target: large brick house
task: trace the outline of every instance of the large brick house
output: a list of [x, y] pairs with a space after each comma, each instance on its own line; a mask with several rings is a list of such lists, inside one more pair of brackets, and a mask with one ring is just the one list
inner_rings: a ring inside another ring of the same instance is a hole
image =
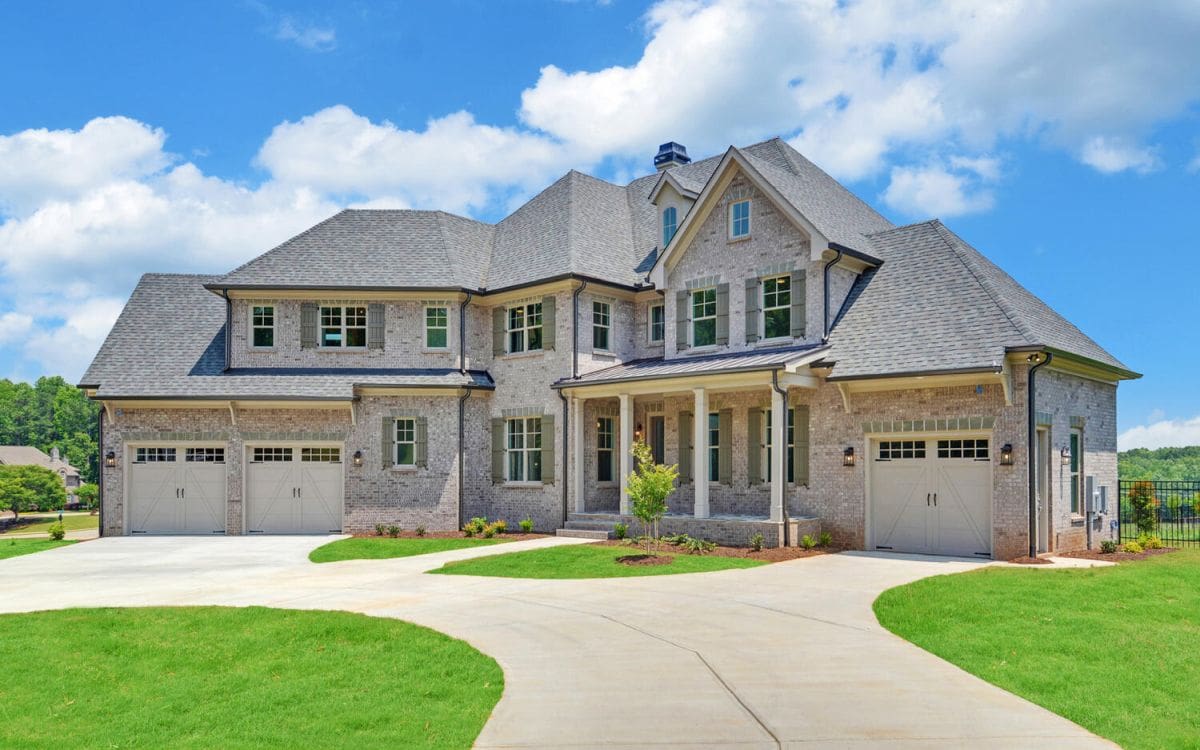
[[1118, 381], [1139, 377], [938, 221], [897, 227], [777, 138], [692, 164], [681, 146], [666, 143], [655, 160], [657, 172], [620, 186], [572, 171], [495, 225], [434, 211], [345, 210], [223, 276], [147, 275], [142, 279], [80, 385], [103, 404], [103, 534], [363, 532], [380, 523], [451, 530], [471, 516], [533, 521], [539, 530], [607, 528], [629, 512], [625, 489], [632, 440], [646, 440], [658, 458], [682, 469], [666, 527], [740, 544], [759, 531], [774, 545], [823, 529], [851, 547], [1007, 558], [1026, 553], [1032, 527], [1037, 550], [1077, 549], [1108, 533], [1109, 517], [1084, 489], [1116, 487], [1116, 394]]

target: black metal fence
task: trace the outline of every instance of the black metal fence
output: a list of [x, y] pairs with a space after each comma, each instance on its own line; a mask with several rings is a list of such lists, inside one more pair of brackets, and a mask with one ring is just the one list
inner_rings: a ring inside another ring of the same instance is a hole
[[1136, 539], [1142, 532], [1158, 536], [1167, 547], [1200, 546], [1200, 481], [1119, 480], [1119, 539], [1123, 541]]

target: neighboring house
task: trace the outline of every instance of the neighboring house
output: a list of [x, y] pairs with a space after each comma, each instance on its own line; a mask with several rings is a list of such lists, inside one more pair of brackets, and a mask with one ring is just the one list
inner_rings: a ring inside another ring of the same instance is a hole
[[[68, 494], [73, 497], [81, 483], [79, 470], [72, 466], [62, 458], [57, 447], [52, 447], [50, 456], [33, 446], [0, 446], [0, 465], [9, 465], [13, 466], [30, 465], [39, 466], [52, 470], [61, 477]], [[68, 503], [73, 501], [68, 497]]]
[[[1076, 549], [1107, 530], [1108, 514], [1088, 512], [1087, 479], [1116, 492], [1116, 383], [1138, 376], [937, 221], [897, 227], [777, 138], [691, 164], [679, 145], [666, 143], [655, 160], [659, 172], [620, 186], [572, 171], [494, 226], [436, 211], [346, 210], [223, 276], [147, 275], [142, 279], [81, 384], [103, 407], [103, 534], [365, 532], [378, 523], [451, 530], [472, 516], [533, 521], [539, 530], [610, 525], [629, 513], [625, 487], [631, 441], [646, 439], [658, 459], [681, 467], [666, 527], [739, 544], [761, 531], [770, 545], [823, 529], [850, 547], [1010, 558], [1028, 551], [1031, 485], [1035, 493], [1038, 549]], [[1031, 364], [1038, 363], [1035, 406], [1027, 404]]]

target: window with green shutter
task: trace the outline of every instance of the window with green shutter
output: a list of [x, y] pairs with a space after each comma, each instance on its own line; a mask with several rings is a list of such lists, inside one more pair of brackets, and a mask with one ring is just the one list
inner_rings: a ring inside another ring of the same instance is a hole
[[407, 467], [416, 466], [416, 420], [412, 418], [397, 418], [395, 422], [393, 459], [394, 465]]
[[717, 344], [717, 290], [712, 288], [691, 291], [692, 325], [692, 346], [697, 347], [711, 346]]

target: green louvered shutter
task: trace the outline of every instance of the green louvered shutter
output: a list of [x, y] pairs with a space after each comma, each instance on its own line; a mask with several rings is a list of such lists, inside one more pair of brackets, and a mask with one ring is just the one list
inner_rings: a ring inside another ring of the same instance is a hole
[[748, 482], [751, 486], [763, 482], [761, 461], [762, 433], [762, 411], [757, 408], [750, 408], [747, 412], [747, 464]]
[[388, 469], [392, 467], [394, 463], [394, 437], [396, 420], [392, 417], [385, 416], [382, 418], [381, 433], [381, 465], [383, 469]]
[[493, 357], [499, 357], [505, 354], [506, 314], [506, 308], [501, 306], [492, 309]]
[[414, 449], [416, 466], [423, 468], [427, 468], [428, 464], [428, 447], [427, 424], [427, 418], [418, 416], [415, 420], [415, 444]]
[[491, 464], [492, 484], [498, 484], [503, 483], [505, 476], [505, 459], [506, 421], [502, 418], [493, 418], [491, 422], [491, 441], [492, 457]]
[[385, 306], [381, 303], [372, 303], [368, 305], [367, 314], [367, 345], [369, 349], [383, 349], [385, 338]]
[[791, 274], [791, 336], [801, 338], [806, 337], [806, 270], [794, 270]]
[[753, 343], [759, 340], [759, 328], [758, 321], [760, 308], [759, 303], [760, 298], [759, 289], [760, 281], [758, 277], [745, 279], [745, 335], [747, 343]]
[[718, 479], [721, 484], [732, 485], [732, 409], [723, 409], [718, 412], [719, 441], [718, 462]]
[[543, 350], [549, 351], [555, 349], [556, 337], [556, 300], [555, 296], [545, 296], [542, 301], [542, 342]]
[[794, 484], [809, 486], [810, 442], [810, 409], [808, 405], [799, 405], [794, 408]]
[[300, 335], [302, 348], [317, 348], [318, 338], [317, 330], [318, 326], [318, 307], [316, 303], [308, 302], [301, 303], [301, 318]]
[[678, 291], [676, 295], [675, 315], [676, 317], [676, 347], [677, 351], [682, 351], [687, 349], [689, 344], [688, 327], [689, 317], [689, 293], [686, 291]]
[[727, 345], [729, 338], [729, 283], [722, 283], [717, 285], [716, 292], [717, 317], [716, 320], [716, 343], [719, 345]]
[[554, 451], [555, 441], [555, 417], [551, 414], [546, 414], [541, 417], [541, 468], [543, 484], [553, 484], [555, 480], [555, 455]]
[[680, 482], [690, 481], [692, 477], [692, 451], [691, 446], [693, 429], [691, 412], [680, 412], [678, 418], [678, 465]]

